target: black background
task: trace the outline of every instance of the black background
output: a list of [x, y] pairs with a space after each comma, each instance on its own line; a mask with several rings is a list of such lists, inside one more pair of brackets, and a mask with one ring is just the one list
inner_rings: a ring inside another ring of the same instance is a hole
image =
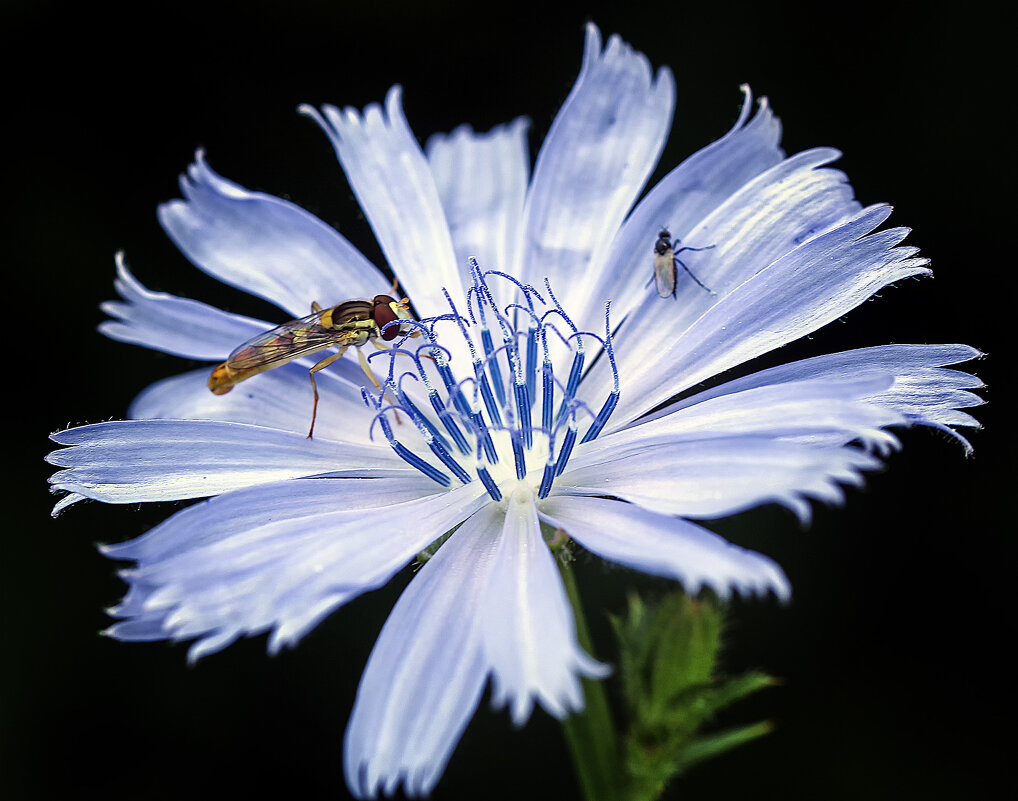
[[[667, 798], [948, 799], [985, 797], [1008, 774], [1015, 709], [1012, 677], [1014, 525], [1004, 488], [1013, 492], [1014, 438], [1005, 421], [1013, 359], [1013, 131], [1004, 120], [1013, 105], [1014, 79], [1002, 23], [978, 4], [838, 4], [824, 10], [779, 3], [568, 4], [470, 3], [320, 3], [150, 3], [127, 7], [7, 2], [2, 20], [6, 154], [4, 262], [7, 292], [6, 448], [0, 655], [0, 795], [13, 800], [82, 797], [166, 799], [278, 794], [296, 798], [344, 798], [340, 742], [364, 661], [407, 576], [334, 614], [294, 651], [266, 658], [263, 637], [243, 641], [189, 669], [183, 646], [121, 644], [96, 636], [123, 587], [93, 544], [136, 536], [174, 511], [174, 504], [112, 507], [81, 503], [53, 522], [48, 516], [46, 433], [70, 425], [122, 417], [131, 398], [149, 383], [195, 365], [105, 339], [95, 332], [101, 301], [112, 297], [113, 252], [120, 247], [145, 285], [273, 319], [271, 310], [201, 275], [174, 248], [155, 222], [155, 205], [177, 195], [176, 177], [202, 145], [216, 171], [247, 186], [289, 197], [336, 226], [379, 265], [381, 257], [323, 134], [294, 111], [300, 102], [359, 106], [382, 99], [391, 83], [403, 83], [407, 118], [420, 139], [468, 121], [481, 130], [523, 114], [531, 116], [533, 153], [579, 70], [586, 19], [622, 36], [677, 76], [676, 123], [656, 176], [728, 129], [737, 115], [742, 81], [768, 96], [784, 123], [786, 152], [834, 144], [862, 202], [889, 201], [933, 264], [936, 278], [902, 282], [810, 339], [781, 350], [778, 360], [885, 342], [968, 342], [990, 355], [971, 367], [990, 385], [972, 458], [934, 431], [905, 432], [903, 450], [841, 509], [820, 508], [808, 531], [783, 512], [768, 507], [716, 525], [715, 530], [776, 557], [793, 580], [793, 602], [737, 602], [727, 636], [727, 669], [765, 668], [785, 682], [739, 708], [733, 720], [773, 719], [777, 733], [694, 772], [670, 788]], [[558, 724], [540, 712], [520, 731], [485, 705], [471, 723], [434, 798], [578, 798]], [[582, 558], [578, 572], [601, 656], [611, 659], [604, 611], [620, 611], [629, 586], [660, 592], [664, 585]]]

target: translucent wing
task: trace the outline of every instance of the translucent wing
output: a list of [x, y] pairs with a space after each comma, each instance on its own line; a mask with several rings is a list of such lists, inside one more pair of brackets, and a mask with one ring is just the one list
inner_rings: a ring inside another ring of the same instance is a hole
[[674, 297], [676, 284], [676, 270], [673, 258], [673, 250], [669, 247], [665, 253], [655, 253], [654, 260], [654, 278], [659, 298]]
[[228, 368], [235, 371], [256, 369], [285, 363], [304, 355], [332, 347], [363, 344], [371, 336], [372, 330], [370, 319], [371, 303], [361, 302], [364, 311], [344, 309], [343, 316], [333, 314], [342, 307], [349, 307], [350, 303], [312, 313], [305, 317], [282, 324], [244, 343], [231, 353], [225, 363]]

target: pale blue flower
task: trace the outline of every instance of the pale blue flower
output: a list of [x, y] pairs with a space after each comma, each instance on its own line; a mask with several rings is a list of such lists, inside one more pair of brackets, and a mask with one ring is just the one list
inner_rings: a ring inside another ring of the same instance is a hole
[[[589, 26], [581, 74], [540, 150], [531, 176], [523, 119], [480, 135], [464, 126], [419, 148], [402, 114], [399, 88], [366, 110], [304, 109], [326, 132], [400, 285], [421, 317], [423, 335], [400, 346], [434, 360], [382, 354], [371, 361], [388, 386], [385, 400], [360, 390], [365, 381], [355, 359], [345, 358], [317, 375], [321, 400], [314, 440], [305, 438], [311, 412], [306, 360], [260, 375], [222, 397], [207, 391], [208, 368], [161, 381], [136, 398], [128, 419], [55, 433], [53, 487], [66, 493], [57, 510], [84, 497], [121, 504], [206, 497], [136, 540], [102, 548], [108, 556], [136, 563], [120, 573], [130, 586], [108, 634], [122, 640], [191, 640], [191, 660], [219, 650], [240, 636], [267, 632], [270, 653], [292, 645], [335, 608], [388, 580], [443, 534], [455, 530], [413, 578], [383, 629], [365, 670], [345, 740], [346, 778], [356, 795], [430, 792], [491, 679], [492, 700], [520, 724], [538, 703], [556, 718], [583, 707], [579, 676], [603, 676], [607, 670], [579, 647], [567, 597], [539, 524], [550, 524], [605, 559], [682, 582], [687, 591], [789, 594], [788, 581], [772, 560], [729, 543], [695, 523], [775, 501], [807, 520], [812, 499], [833, 503], [898, 442], [888, 428], [919, 424], [946, 430], [977, 423], [961, 409], [977, 404], [977, 378], [946, 367], [979, 355], [965, 345], [890, 345], [821, 356], [764, 370], [696, 392], [697, 385], [841, 317], [892, 281], [929, 272], [901, 228], [878, 230], [891, 212], [887, 206], [861, 207], [842, 173], [827, 166], [839, 153], [824, 147], [784, 158], [778, 121], [763, 101], [752, 115], [749, 94], [733, 130], [674, 169], [637, 203], [669, 133], [674, 101], [673, 76], [613, 36], [603, 50], [598, 29]], [[214, 173], [200, 153], [180, 183], [184, 197], [159, 208], [160, 222], [185, 255], [211, 276], [275, 303], [289, 317], [305, 316], [313, 299], [327, 305], [384, 292], [390, 282], [338, 233], [288, 201], [244, 189]], [[117, 256], [119, 301], [106, 304], [105, 335], [192, 359], [223, 360], [237, 345], [274, 325], [143, 288]], [[677, 299], [661, 298], [651, 283], [653, 244], [662, 225], [689, 247], [682, 260], [710, 292], [678, 273]]]

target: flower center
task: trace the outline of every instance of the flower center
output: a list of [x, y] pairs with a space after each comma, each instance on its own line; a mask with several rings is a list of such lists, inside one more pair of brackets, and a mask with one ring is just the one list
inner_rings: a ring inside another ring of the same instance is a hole
[[[365, 401], [379, 411], [371, 426], [378, 424], [395, 453], [443, 487], [479, 480], [494, 500], [501, 500], [517, 481], [527, 482], [540, 498], [546, 497], [555, 479], [564, 470], [583, 427], [582, 442], [592, 440], [600, 433], [618, 402], [619, 386], [611, 339], [609, 307], [606, 303], [604, 336], [577, 329], [545, 280], [545, 294], [499, 271], [484, 271], [471, 259], [472, 281], [463, 315], [446, 291], [450, 312], [410, 323], [399, 321], [403, 331], [414, 328], [391, 348], [368, 357], [389, 359], [388, 376], [377, 396], [364, 391]], [[613, 371], [614, 387], [597, 413], [576, 396], [584, 369], [603, 353]], [[468, 376], [458, 379], [451, 366], [453, 339], [463, 340], [472, 363]], [[510, 281], [519, 301], [499, 309], [489, 286], [489, 280]], [[408, 378], [420, 383], [426, 391], [429, 408], [422, 408], [422, 394], [403, 386]], [[401, 410], [410, 418], [413, 428], [393, 424]], [[570, 365], [564, 382], [556, 376], [555, 363]], [[565, 356], [552, 356], [559, 342], [565, 346]], [[413, 338], [424, 340], [412, 350], [407, 347]]]

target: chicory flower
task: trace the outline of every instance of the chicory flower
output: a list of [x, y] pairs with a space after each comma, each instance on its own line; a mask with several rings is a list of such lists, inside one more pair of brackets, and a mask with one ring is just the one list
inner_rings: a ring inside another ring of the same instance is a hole
[[[66, 492], [56, 510], [84, 498], [120, 503], [203, 498], [138, 539], [102, 548], [109, 557], [135, 562], [120, 573], [130, 587], [107, 633], [120, 640], [192, 640], [188, 658], [196, 660], [243, 636], [267, 632], [270, 653], [295, 644], [329, 612], [385, 582], [425, 550], [430, 554], [389, 616], [365, 669], [345, 741], [346, 780], [357, 795], [430, 792], [491, 679], [492, 700], [521, 725], [537, 703], [557, 718], [583, 707], [580, 676], [602, 677], [608, 670], [578, 646], [571, 610], [541, 525], [559, 530], [604, 559], [680, 581], [687, 591], [790, 594], [786, 576], [768, 557], [735, 546], [696, 523], [775, 501], [808, 520], [811, 500], [833, 503], [899, 443], [890, 428], [922, 424], [950, 432], [976, 423], [963, 409], [977, 404], [977, 378], [947, 367], [979, 355], [965, 345], [891, 345], [831, 354], [782, 365], [697, 390], [705, 382], [839, 318], [891, 282], [929, 272], [901, 228], [880, 229], [891, 209], [858, 204], [829, 147], [784, 157], [778, 121], [764, 101], [753, 114], [748, 89], [740, 117], [727, 135], [688, 158], [636, 202], [663, 149], [674, 107], [674, 83], [667, 68], [653, 74], [645, 56], [589, 26], [581, 73], [541, 148], [531, 175], [523, 119], [481, 134], [464, 127], [419, 147], [402, 113], [399, 88], [365, 111], [303, 108], [326, 132], [392, 270], [419, 315], [389, 349], [370, 356], [382, 390], [369, 386], [354, 359], [344, 358], [316, 376], [321, 399], [314, 439], [306, 438], [311, 407], [306, 357], [253, 378], [223, 397], [209, 393], [207, 367], [156, 383], [134, 400], [129, 418], [55, 433], [53, 489]], [[214, 173], [201, 151], [181, 182], [183, 197], [159, 208], [162, 226], [187, 257], [211, 276], [272, 302], [294, 319], [308, 314], [310, 302], [334, 303], [384, 292], [391, 282], [336, 231], [288, 201], [248, 190]], [[191, 359], [219, 361], [273, 324], [145, 289], [117, 256], [119, 301], [106, 303], [105, 335]], [[675, 297], [662, 297], [653, 284], [653, 247], [664, 224], [676, 245]]]

